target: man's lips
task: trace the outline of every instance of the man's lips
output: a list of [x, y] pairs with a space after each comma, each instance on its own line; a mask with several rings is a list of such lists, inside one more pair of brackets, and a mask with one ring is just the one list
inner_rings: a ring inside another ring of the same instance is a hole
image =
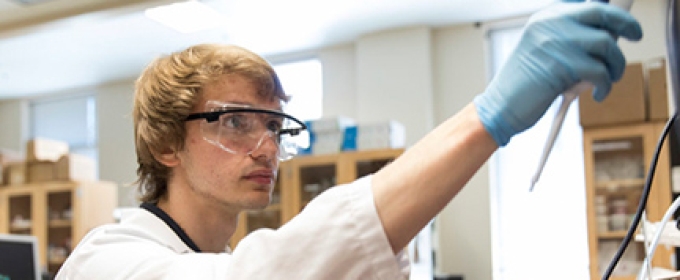
[[271, 170], [258, 170], [249, 173], [243, 177], [247, 180], [254, 181], [260, 184], [272, 184], [274, 181], [275, 177], [275, 173]]

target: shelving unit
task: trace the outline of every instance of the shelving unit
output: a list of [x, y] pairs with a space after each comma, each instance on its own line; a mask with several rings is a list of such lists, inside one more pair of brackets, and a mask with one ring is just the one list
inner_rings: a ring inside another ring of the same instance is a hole
[[89, 230], [102, 224], [114, 222], [113, 211], [117, 205], [116, 184], [108, 182], [48, 182], [0, 187], [0, 233], [35, 235], [38, 239], [41, 265], [46, 268], [49, 274], [54, 275], [70, 252]]
[[[599, 279], [623, 240], [639, 202], [656, 145], [665, 123], [657, 122], [631, 125], [584, 129], [584, 152], [587, 204], [588, 228], [588, 236], [590, 255], [590, 269], [591, 279]], [[646, 210], [647, 218], [652, 221], [659, 221], [671, 203], [670, 161], [668, 145], [664, 145], [659, 158]], [[611, 279], [635, 279], [645, 255], [643, 243], [631, 242], [613, 274]], [[658, 248], [652, 263], [656, 267], [672, 268], [671, 259], [672, 251], [665, 248]]]
[[247, 211], [241, 214], [238, 227], [235, 232], [230, 243], [231, 247], [235, 248], [239, 241], [249, 233], [259, 228], [278, 228], [298, 214], [311, 200], [327, 189], [339, 184], [349, 183], [359, 178], [377, 171], [403, 153], [403, 149], [387, 149], [383, 150], [377, 150], [350, 152], [335, 154], [308, 156], [301, 156], [282, 163], [279, 168], [278, 179], [272, 198], [272, 204], [262, 211]]

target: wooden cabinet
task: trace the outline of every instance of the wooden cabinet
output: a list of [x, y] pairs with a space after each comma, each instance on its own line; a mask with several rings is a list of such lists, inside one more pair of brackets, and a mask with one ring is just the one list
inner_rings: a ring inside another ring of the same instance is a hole
[[113, 212], [117, 204], [117, 192], [115, 183], [103, 182], [50, 182], [21, 185], [13, 185], [0, 188], [0, 233], [35, 235], [38, 239], [41, 265], [46, 268], [49, 274], [54, 275], [70, 252], [89, 230], [102, 224], [114, 222]]
[[[587, 204], [588, 235], [591, 279], [600, 279], [624, 238], [638, 206], [652, 158], [665, 123], [661, 122], [599, 128], [584, 128], [584, 152]], [[670, 161], [668, 143], [666, 143], [659, 157], [651, 191], [646, 208], [647, 218], [651, 221], [660, 221], [671, 202]], [[635, 279], [645, 255], [643, 243], [632, 241], [610, 279]], [[666, 248], [659, 247], [653, 259], [653, 266], [672, 268], [671, 261], [672, 251]]]
[[329, 188], [339, 184], [349, 183], [360, 177], [373, 173], [377, 171], [403, 153], [403, 149], [387, 149], [385, 150], [377, 150], [350, 152], [336, 154], [309, 156], [301, 156], [281, 163], [279, 168], [278, 179], [272, 198], [272, 203], [266, 209], [259, 211], [246, 211], [241, 214], [238, 227], [230, 242], [233, 249], [241, 239], [250, 232], [259, 228], [277, 228], [291, 219], [296, 215], [315, 197]]

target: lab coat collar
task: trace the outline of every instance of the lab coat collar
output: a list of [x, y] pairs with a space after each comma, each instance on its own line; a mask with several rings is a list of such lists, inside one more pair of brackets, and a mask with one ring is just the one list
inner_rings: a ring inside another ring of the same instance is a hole
[[180, 238], [185, 245], [195, 252], [201, 252], [200, 248], [196, 245], [181, 227], [165, 212], [154, 204], [150, 203], [141, 203], [140, 207], [150, 212], [156, 216], [164, 222], [167, 226], [171, 228], [174, 233]]

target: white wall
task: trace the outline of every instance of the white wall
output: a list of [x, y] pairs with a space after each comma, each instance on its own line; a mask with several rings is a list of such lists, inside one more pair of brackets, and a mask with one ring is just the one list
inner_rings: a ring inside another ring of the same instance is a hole
[[130, 80], [107, 85], [97, 90], [97, 108], [99, 151], [100, 180], [113, 181], [118, 184], [118, 200], [120, 206], [132, 206], [137, 204], [135, 199], [136, 187], [131, 185], [136, 179], [136, 171], [137, 165], [134, 141], [134, 131], [132, 123], [133, 85], [134, 81]]
[[420, 27], [397, 30], [393, 30], [365, 36], [356, 41], [356, 66], [357, 88], [356, 103], [357, 113], [356, 120], [361, 123], [368, 123], [395, 120], [403, 124], [406, 128], [406, 146], [414, 143], [433, 128], [433, 95], [431, 39], [431, 32], [429, 28]]
[[[437, 219], [437, 273], [444, 274], [464, 275], [466, 279], [492, 279], [492, 253], [489, 173], [487, 164], [482, 167], [466, 186], [442, 212]], [[484, 90], [486, 83], [486, 70], [485, 33], [483, 29], [470, 24], [439, 29], [435, 33], [435, 76], [435, 102], [436, 122], [440, 123], [457, 112], [472, 100], [474, 96]]]
[[643, 39], [639, 42], [629, 42], [623, 39], [619, 40], [620, 45], [623, 50], [628, 62], [645, 62], [651, 59], [666, 56], [665, 35], [666, 1], [654, 0], [638, 0], [633, 2], [634, 3], [631, 9], [631, 13], [636, 17], [641, 24], [643, 29]]
[[355, 50], [354, 45], [350, 44], [325, 49], [318, 52], [317, 57], [322, 61], [323, 69], [323, 114], [326, 116], [345, 116], [353, 118], [357, 118], [357, 111], [356, 106], [357, 98]]
[[20, 152], [25, 151], [25, 140], [28, 133], [29, 126], [28, 125], [28, 102], [21, 100], [10, 100], [8, 101], [0, 102], [0, 147]]

